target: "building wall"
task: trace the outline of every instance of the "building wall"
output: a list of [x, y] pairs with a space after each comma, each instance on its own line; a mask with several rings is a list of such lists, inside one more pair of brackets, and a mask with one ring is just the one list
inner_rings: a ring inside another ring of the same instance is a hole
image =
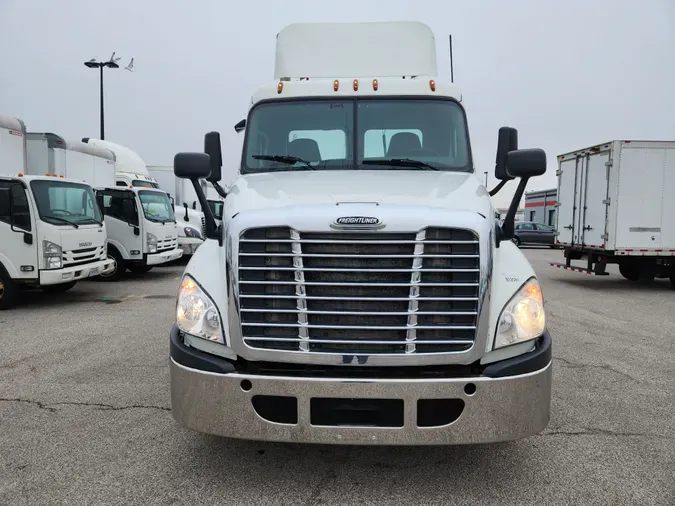
[[555, 220], [557, 209], [556, 205], [557, 195], [557, 189], [530, 192], [525, 195], [524, 214], [524, 220], [548, 225], [555, 226]]

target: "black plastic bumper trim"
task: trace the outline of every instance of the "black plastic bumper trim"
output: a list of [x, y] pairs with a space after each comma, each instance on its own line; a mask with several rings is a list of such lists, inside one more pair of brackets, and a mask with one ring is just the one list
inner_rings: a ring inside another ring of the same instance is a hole
[[531, 373], [542, 369], [548, 365], [552, 358], [552, 339], [547, 329], [540, 338], [535, 341], [535, 349], [525, 354], [512, 358], [486, 365], [482, 371], [482, 375], [491, 378], [500, 378]]
[[[550, 363], [552, 356], [552, 338], [547, 330], [540, 338], [535, 341], [535, 350], [513, 358], [489, 364], [471, 374], [467, 371], [463, 374], [457, 370], [458, 366], [447, 366], [446, 375], [441, 372], [440, 376], [457, 377], [458, 373], [468, 378], [475, 377], [503, 378], [535, 372], [544, 368]], [[181, 365], [194, 369], [221, 374], [255, 372], [246, 370], [245, 362], [238, 365], [233, 361], [194, 349], [185, 345], [177, 326], [173, 324], [170, 333], [170, 357]], [[398, 370], [408, 372], [402, 378], [411, 376], [424, 377], [424, 374], [414, 373], [410, 367], [401, 366]], [[338, 370], [342, 373], [346, 372], [344, 367], [332, 366], [331, 370]], [[372, 373], [376, 377], [377, 373], [370, 368], [368, 378]], [[348, 371], [358, 375], [358, 371], [352, 371], [351, 366]], [[283, 375], [284, 371], [277, 372]]]
[[170, 355], [173, 360], [186, 367], [208, 372], [225, 374], [237, 372], [232, 362], [217, 356], [200, 351], [185, 345], [179, 331], [178, 327], [174, 324], [171, 329], [170, 334]]

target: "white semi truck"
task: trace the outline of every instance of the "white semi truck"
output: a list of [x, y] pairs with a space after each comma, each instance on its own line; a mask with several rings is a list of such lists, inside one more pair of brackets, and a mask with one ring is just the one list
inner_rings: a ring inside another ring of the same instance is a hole
[[[606, 264], [618, 264], [620, 274], [628, 280], [643, 283], [650, 283], [656, 278], [668, 278], [675, 288], [675, 204], [670, 197], [675, 191], [675, 141], [614, 140], [566, 153], [558, 156], [558, 183], [556, 223], [557, 243], [564, 252], [565, 263], [552, 262], [550, 266], [589, 274], [607, 275]], [[586, 260], [584, 267], [572, 265], [572, 260]]]
[[516, 193], [502, 225], [498, 225], [489, 192], [481, 183], [483, 169], [474, 167], [461, 91], [437, 75], [435, 41], [432, 31], [421, 22], [296, 24], [285, 27], [277, 36], [275, 81], [254, 91], [245, 122], [244, 145], [237, 179], [223, 182], [228, 189], [221, 226], [217, 227], [198, 180], [205, 178], [218, 187], [223, 169], [219, 133], [206, 133], [204, 153], [178, 153], [174, 159], [175, 175], [191, 180], [206, 214], [207, 240], [187, 265], [180, 284], [175, 323], [170, 333], [172, 416], [192, 430], [235, 438], [339, 444], [459, 444], [512, 440], [537, 434], [548, 425], [552, 375], [551, 336], [547, 330], [542, 291], [532, 266], [512, 241], [515, 214], [529, 178], [546, 173], [546, 154], [540, 149], [517, 149], [517, 130], [503, 126], [499, 131], [495, 175], [503, 182], [519, 177]]
[[[138, 153], [125, 146], [105, 140], [90, 138], [83, 138], [82, 141], [88, 144], [108, 149], [116, 155], [116, 185], [121, 187], [144, 188], [160, 188], [159, 182], [151, 176], [145, 163]], [[203, 242], [203, 226], [202, 213], [182, 209], [180, 215], [180, 226], [178, 226], [178, 246], [186, 256], [194, 253], [195, 245]], [[174, 214], [179, 215], [178, 209], [174, 208]]]
[[104, 273], [113, 267], [106, 254], [107, 230], [91, 186], [81, 180], [76, 170], [70, 171], [57, 160], [46, 158], [38, 160], [38, 153], [29, 150], [25, 125], [17, 118], [0, 115], [0, 310], [14, 306], [19, 289], [36, 286], [48, 292], [62, 292], [71, 289], [78, 281]]

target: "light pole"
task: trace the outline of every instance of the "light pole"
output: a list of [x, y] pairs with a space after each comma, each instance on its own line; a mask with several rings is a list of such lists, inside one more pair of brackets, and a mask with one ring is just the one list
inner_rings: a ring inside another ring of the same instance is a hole
[[100, 71], [100, 139], [104, 141], [104, 97], [103, 74], [104, 68], [116, 69], [120, 67], [116, 62], [121, 58], [114, 58], [115, 54], [114, 51], [109, 61], [102, 62], [98, 62], [95, 57], [83, 64], [89, 68], [98, 68]]
[[485, 178], [485, 186], [487, 189], [488, 183], [488, 172], [486, 172], [488, 171], [484, 172]]

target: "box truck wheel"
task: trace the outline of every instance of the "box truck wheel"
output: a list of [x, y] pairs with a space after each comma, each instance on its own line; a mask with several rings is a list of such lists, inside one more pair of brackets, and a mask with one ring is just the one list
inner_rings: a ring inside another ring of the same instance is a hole
[[14, 304], [17, 296], [17, 288], [3, 267], [0, 264], [0, 310], [11, 308]]
[[113, 269], [107, 273], [99, 275], [98, 279], [102, 281], [119, 281], [125, 272], [126, 270], [126, 263], [120, 253], [114, 247], [108, 246], [108, 258], [113, 260]]
[[624, 262], [619, 263], [619, 270], [621, 275], [626, 279], [632, 281], [638, 281], [639, 277], [639, 272], [638, 265], [632, 261]]
[[47, 293], [62, 293], [68, 291], [76, 285], [76, 281], [71, 281], [71, 282], [53, 285], [49, 285], [41, 286], [42, 290]]

